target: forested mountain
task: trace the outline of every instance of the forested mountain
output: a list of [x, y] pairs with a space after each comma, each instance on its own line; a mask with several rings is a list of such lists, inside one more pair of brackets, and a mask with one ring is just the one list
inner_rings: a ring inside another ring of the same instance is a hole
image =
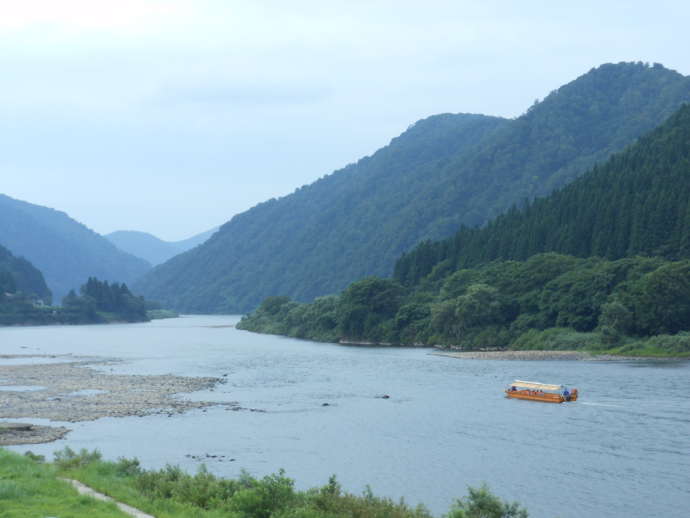
[[535, 200], [520, 209], [514, 208], [482, 228], [462, 228], [451, 238], [437, 242], [424, 242], [400, 258], [395, 267], [395, 278], [406, 285], [413, 285], [434, 270], [437, 276], [456, 269], [469, 267], [499, 259], [523, 260], [542, 252], [556, 252], [582, 257], [598, 256], [613, 259], [634, 255], [660, 256], [670, 259], [690, 258], [690, 105], [686, 104], [663, 125], [624, 152], [613, 156], [610, 160], [549, 197]]
[[162, 263], [177, 255], [201, 244], [207, 240], [214, 233], [219, 229], [217, 227], [207, 231], [193, 236], [187, 239], [178, 241], [164, 241], [149, 233], [137, 231], [117, 231], [104, 236], [111, 242], [121, 250], [147, 261], [154, 266]]
[[46, 284], [41, 272], [33, 266], [30, 262], [23, 258], [14, 256], [9, 250], [0, 245], [0, 297], [6, 293], [13, 294], [18, 292], [39, 298], [47, 303], [51, 303], [51, 293]]
[[154, 269], [138, 286], [148, 296], [187, 311], [246, 311], [268, 295], [286, 294], [300, 301], [338, 291], [355, 280], [370, 275], [389, 275], [398, 256], [424, 239], [438, 239], [451, 235], [463, 224], [476, 226], [509, 209], [512, 204], [551, 192], [661, 123], [690, 97], [690, 79], [656, 64], [623, 63], [602, 65], [557, 90], [516, 119], [508, 120], [475, 115], [440, 115], [420, 121], [381, 150], [283, 198], [270, 200], [232, 218], [207, 243]]
[[267, 298], [254, 315], [242, 320], [238, 328], [310, 338], [334, 340], [345, 339], [414, 344], [443, 344], [463, 347], [564, 348], [610, 349], [626, 353], [690, 355], [690, 105], [685, 105], [658, 129], [561, 190], [497, 218], [484, 228], [462, 229], [450, 240], [424, 244], [402, 257], [396, 266], [396, 279], [369, 278], [353, 283], [339, 296], [323, 297], [310, 304], [300, 304], [283, 297]]
[[[336, 289], [374, 264], [383, 263], [385, 258], [374, 255], [359, 258], [364, 242], [373, 247], [375, 230], [369, 223], [404, 206], [425, 181], [425, 177], [442, 162], [507, 122], [503, 119], [467, 114], [454, 115], [444, 114], [420, 121], [377, 153], [278, 200], [272, 199], [236, 216], [204, 244], [159, 266], [135, 286], [138, 290], [170, 306], [188, 311], [242, 311], [258, 303], [264, 295], [284, 291], [306, 298]], [[400, 254], [388, 258], [390, 264]], [[396, 201], [395, 191], [402, 197]]]
[[56, 302], [59, 302], [69, 290], [78, 288], [90, 277], [129, 283], [150, 269], [150, 265], [145, 261], [121, 251], [106, 239], [70, 217], [63, 212], [17, 200], [0, 194], [0, 244], [10, 249], [13, 253], [24, 257], [41, 270]]

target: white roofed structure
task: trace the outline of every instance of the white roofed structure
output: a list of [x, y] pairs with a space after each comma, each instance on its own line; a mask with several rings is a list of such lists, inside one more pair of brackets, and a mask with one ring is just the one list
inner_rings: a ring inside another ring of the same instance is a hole
[[513, 386], [526, 389], [537, 390], [541, 390], [560, 391], [564, 389], [563, 385], [546, 384], [542, 383], [529, 381], [516, 380], [512, 383], [512, 387]]

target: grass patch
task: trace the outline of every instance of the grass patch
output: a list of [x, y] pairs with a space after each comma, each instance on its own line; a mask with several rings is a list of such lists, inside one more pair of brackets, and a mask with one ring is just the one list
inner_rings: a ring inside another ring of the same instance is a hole
[[62, 518], [123, 518], [127, 516], [116, 508], [114, 504], [97, 501], [89, 497], [80, 495], [67, 483], [58, 479], [56, 470], [53, 465], [40, 463], [26, 456], [23, 456], [0, 449], [0, 518], [44, 518], [48, 516], [54, 516]]
[[613, 349], [607, 350], [607, 353], [630, 356], [665, 358], [671, 357], [684, 358], [690, 358], [690, 333], [686, 332], [682, 332], [675, 335], [658, 335], [647, 338], [634, 340], [627, 340], [621, 345]]
[[627, 356], [658, 358], [690, 358], [690, 332], [682, 332], [675, 335], [658, 335], [645, 338], [635, 338], [619, 336], [617, 344], [612, 344], [606, 341], [604, 334], [600, 332], [582, 333], [569, 328], [551, 328], [544, 330], [529, 329], [512, 342], [509, 348], [513, 350], [578, 350], [596, 354], [605, 354]]
[[512, 342], [509, 348], [513, 350], [590, 350], [596, 349], [601, 342], [600, 336], [596, 333], [582, 333], [569, 328], [550, 328], [545, 330], [530, 329], [522, 334]]
[[165, 309], [150, 309], [152, 310], [147, 310], [146, 314], [148, 319], [153, 320], [158, 319], [177, 318], [179, 317], [179, 313], [173, 310]]

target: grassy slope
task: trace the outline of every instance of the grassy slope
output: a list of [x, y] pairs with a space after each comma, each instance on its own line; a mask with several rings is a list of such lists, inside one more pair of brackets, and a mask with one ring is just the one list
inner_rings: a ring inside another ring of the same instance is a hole
[[55, 468], [51, 465], [38, 463], [28, 458], [0, 449], [0, 518], [44, 518], [48, 516], [58, 516], [62, 518], [122, 518], [127, 516], [117, 509], [113, 503], [100, 502], [86, 496], [79, 495], [69, 484], [58, 479]]

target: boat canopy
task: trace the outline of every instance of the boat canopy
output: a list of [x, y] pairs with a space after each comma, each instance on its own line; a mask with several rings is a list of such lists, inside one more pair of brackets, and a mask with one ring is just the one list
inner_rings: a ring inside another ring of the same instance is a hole
[[537, 382], [525, 381], [519, 380], [515, 380], [512, 384], [512, 386], [528, 389], [540, 390], [544, 390], [559, 391], [563, 389], [563, 385], [545, 384]]

